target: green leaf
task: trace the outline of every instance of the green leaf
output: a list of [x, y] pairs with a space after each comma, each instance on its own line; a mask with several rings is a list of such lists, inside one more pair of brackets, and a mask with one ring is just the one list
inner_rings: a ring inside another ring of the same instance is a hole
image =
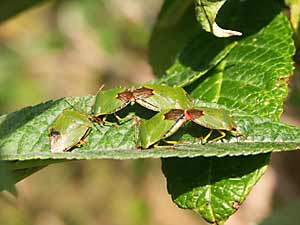
[[[45, 160], [43, 161], [38, 163], [30, 161], [26, 162], [27, 161], [17, 162], [13, 162], [1, 161], [0, 164], [0, 191], [4, 191], [5, 190], [10, 192], [14, 195], [17, 195], [17, 190], [16, 192], [15, 184], [21, 180], [34, 173], [46, 166], [50, 164], [50, 161]], [[40, 164], [41, 165], [33, 166], [36, 164]]]
[[[234, 156], [243, 155], [251, 155], [276, 151], [286, 151], [299, 149], [300, 145], [300, 129], [264, 118], [256, 116], [246, 115], [239, 112], [232, 115], [238, 128], [244, 136], [237, 138], [233, 138], [216, 143], [203, 145], [199, 144], [185, 145], [178, 145], [177, 149], [173, 150], [167, 149], [152, 149], [140, 151], [136, 149], [136, 126], [134, 120], [129, 121], [121, 124], [118, 128], [114, 126], [103, 126], [94, 124], [90, 135], [87, 137], [85, 145], [70, 152], [55, 154], [50, 152], [48, 130], [54, 121], [61, 112], [72, 105], [73, 109], [82, 111], [88, 114], [93, 101], [93, 97], [85, 97], [81, 98], [63, 99], [52, 101], [32, 107], [29, 107], [13, 113], [0, 117], [0, 158], [3, 160], [33, 160], [24, 165], [20, 168], [43, 166], [50, 162], [43, 163], [32, 159], [102, 159], [100, 158], [119, 159], [155, 158], [166, 157], [177, 157], [215, 156], [222, 157], [228, 155]], [[193, 142], [200, 141], [196, 138], [207, 133], [198, 126], [190, 124], [180, 131], [179, 134], [184, 133], [180, 140], [187, 140]], [[214, 104], [205, 104], [206, 106], [215, 107], [219, 107]], [[129, 107], [128, 111], [137, 109]]]
[[[269, 16], [261, 15], [261, 21], [258, 21], [259, 26], [265, 24], [271, 15], [273, 16], [273, 21], [268, 21], [268, 25], [258, 31], [259, 27], [249, 26], [245, 34], [253, 34], [243, 37], [234, 48], [230, 47], [233, 44], [223, 39], [217, 39], [201, 32], [196, 35], [178, 55], [172, 66], [170, 66], [165, 75], [158, 81], [169, 85], [184, 86], [191, 83], [196, 78], [202, 77], [197, 82], [193, 83], [188, 89], [194, 98], [198, 98], [203, 101], [214, 102], [224, 105], [234, 110], [239, 109], [255, 114], [262, 112], [261, 116], [272, 116], [275, 120], [281, 115], [283, 101], [287, 95], [287, 82], [291, 74], [293, 74], [293, 64], [292, 57], [295, 52], [292, 36], [292, 31], [286, 17], [280, 13], [276, 16], [272, 14], [277, 11], [278, 5], [274, 4], [273, 8], [268, 6], [271, 12]], [[244, 12], [246, 7], [250, 8], [241, 20], [243, 22], [254, 13], [249, 2], [241, 6], [240, 12]], [[212, 67], [218, 64], [222, 60], [221, 64], [210, 73], [206, 74]], [[267, 0], [262, 4], [267, 6]], [[267, 11], [262, 12], [268, 15]]]
[[287, 81], [293, 73], [293, 64], [292, 57], [295, 52], [292, 36], [292, 32], [287, 19], [284, 15], [280, 14], [270, 23], [264, 28], [257, 33], [240, 40], [236, 47], [231, 51], [221, 65], [207, 75], [207, 79], [202, 82], [198, 82], [198, 86], [194, 85], [190, 95], [204, 101], [212, 101], [228, 107], [232, 109], [239, 109], [252, 114], [269, 117], [275, 120], [281, 115], [283, 108], [283, 102], [288, 93]]
[[[223, 26], [242, 31], [244, 35], [241, 39], [219, 39], [201, 29], [196, 20], [193, 1], [166, 0], [151, 40], [150, 59], [155, 72], [159, 75], [166, 74], [158, 81], [184, 87], [195, 97], [208, 102], [220, 103], [231, 110], [238, 127], [244, 135], [239, 138], [229, 138], [220, 143], [201, 145], [197, 144], [177, 146], [176, 150], [164, 149], [153, 149], [141, 151], [136, 149], [136, 125], [134, 120], [123, 123], [121, 127], [94, 125], [85, 145], [70, 152], [56, 154], [50, 153], [48, 129], [61, 112], [72, 105], [74, 109], [89, 113], [94, 97], [68, 99], [69, 104], [63, 99], [49, 102], [0, 117], [0, 159], [12, 162], [17, 159], [13, 171], [19, 171], [17, 177], [21, 178], [30, 174], [26, 169], [39, 169], [50, 163], [71, 159], [98, 159], [102, 158], [121, 159], [181, 157], [181, 158], [205, 156], [210, 158], [180, 159], [169, 159], [163, 162], [163, 168], [169, 182], [169, 190], [175, 200], [181, 207], [194, 209], [210, 222], [221, 223], [232, 214], [264, 172], [269, 158], [269, 154], [257, 155], [274, 151], [285, 151], [299, 149], [300, 129], [285, 125], [276, 121], [282, 110], [282, 104], [287, 92], [286, 80], [292, 72], [292, 56], [294, 52], [291, 30], [286, 18], [280, 14], [282, 4], [269, 0], [228, 1], [222, 8], [218, 15]], [[194, 196], [203, 202], [203, 199], [192, 190], [205, 192], [208, 184], [209, 189], [215, 191], [212, 200], [208, 202], [209, 208], [202, 208], [192, 203], [193, 199], [183, 199], [187, 196]], [[196, 141], [199, 136], [205, 134], [205, 129], [195, 133], [191, 124], [183, 128], [183, 135], [178, 139]], [[183, 164], [182, 173], [171, 168], [178, 163]], [[225, 190], [245, 190], [233, 196]], [[217, 199], [219, 190], [224, 190], [224, 195]], [[185, 182], [178, 183], [176, 179], [181, 177]], [[200, 181], [207, 181], [207, 174], [211, 175], [209, 183]], [[128, 108], [131, 114], [137, 108]], [[178, 189], [183, 191], [176, 195]], [[237, 157], [223, 157], [225, 156], [241, 156]], [[137, 114], [143, 116], [145, 112]]]
[[204, 30], [213, 34], [217, 37], [241, 36], [242, 34], [241, 32], [223, 29], [217, 25], [216, 20], [217, 15], [220, 9], [226, 1], [227, 0], [196, 0], [196, 10], [197, 18]]
[[2, 22], [23, 11], [38, 4], [39, 3], [43, 2], [45, 0], [21, 0], [23, 1], [15, 0], [2, 0], [0, 4], [0, 22]]
[[[237, 46], [231, 51], [226, 59], [213, 71], [205, 76], [206, 77], [198, 82], [198, 87], [194, 84], [189, 88], [193, 97], [210, 102], [217, 102], [233, 109], [241, 109], [254, 114], [259, 112], [263, 112], [262, 116], [271, 116], [276, 120], [282, 112], [282, 107], [283, 101], [287, 95], [287, 87], [286, 83], [293, 69], [291, 57], [295, 51], [292, 39], [292, 32], [288, 24], [287, 20], [283, 15], [279, 15], [266, 27], [256, 34], [250, 36], [240, 41]], [[161, 78], [160, 82], [180, 86], [185, 85], [193, 81], [196, 74], [202, 76], [210, 69], [208, 66], [206, 70], [198, 69], [197, 64], [200, 68], [212, 62], [211, 67], [220, 61], [213, 61], [205, 62], [199, 60], [210, 59], [209, 55], [214, 51], [210, 50], [206, 46], [216, 46], [224, 40], [209, 39], [205, 42], [200, 38], [209, 36], [200, 35], [185, 48], [174, 65], [167, 71], [167, 75]], [[203, 48], [202, 43], [210, 43]], [[277, 43], [274, 49], [273, 43]], [[206, 53], [209, 57], [203, 57]]]
[[15, 184], [11, 176], [11, 172], [7, 167], [7, 163], [2, 163], [4, 162], [0, 163], [0, 191], [4, 190], [9, 189]]
[[[280, 13], [283, 8], [281, 3], [269, 0], [253, 1], [227, 1], [218, 15], [222, 27], [229, 27], [235, 30], [242, 31], [244, 35], [239, 39], [235, 39], [238, 43], [233, 49], [218, 62], [214, 64], [214, 57], [222, 53], [226, 47], [232, 43], [233, 39], [217, 39], [202, 32], [193, 32], [194, 36], [186, 41], [186, 46], [181, 42], [175, 52], [168, 55], [168, 45], [164, 48], [151, 50], [172, 59], [174, 63], [163, 69], [165, 74], [159, 81], [172, 85], [180, 86], [184, 83], [189, 84], [194, 74], [201, 73], [203, 68], [209, 68], [194, 82], [185, 88], [195, 97], [202, 101], [219, 103], [237, 113], [236, 119], [239, 127], [243, 127], [242, 123], [248, 124], [244, 131], [249, 141], [248, 145], [244, 142], [236, 143], [238, 151], [253, 152], [247, 147], [253, 148], [254, 152], [264, 152], [263, 148], [273, 142], [279, 144], [283, 140], [290, 140], [294, 143], [298, 142], [299, 128], [292, 128], [286, 132], [292, 134], [291, 138], [276, 138], [286, 131], [282, 124], [275, 125], [272, 121], [277, 120], [282, 111], [283, 101], [287, 95], [287, 82], [293, 71], [293, 62], [292, 57], [295, 51], [293, 44], [292, 31], [286, 18]], [[194, 184], [199, 180], [205, 180], [209, 170], [213, 171], [221, 169], [218, 165], [227, 165], [224, 158], [219, 159], [217, 164], [214, 159], [203, 159], [205, 165], [198, 170], [199, 176], [195, 175], [193, 168], [197, 168], [197, 163], [189, 159], [181, 160], [182, 165], [176, 167], [184, 170], [183, 178], [192, 174], [197, 177], [193, 180], [187, 179], [180, 183], [169, 183], [173, 180], [180, 180], [180, 177], [169, 177], [168, 169], [174, 159], [163, 160], [163, 166], [168, 181], [169, 192], [179, 206], [195, 210], [209, 222], [219, 224], [224, 222], [234, 211], [232, 205], [224, 211], [224, 207], [229, 206], [227, 193], [219, 196], [210, 209], [193, 206], [195, 190], [203, 190], [206, 186], [200, 183]], [[260, 155], [242, 158], [249, 161], [258, 173], [245, 172], [243, 176], [252, 181], [246, 185], [241, 177], [236, 178], [236, 183], [232, 184], [229, 179], [234, 176], [234, 171], [226, 171], [222, 182], [226, 183], [224, 190], [242, 187], [249, 191], [260, 178], [266, 168], [255, 164], [261, 158], [267, 162], [270, 155]], [[230, 166], [239, 168], [241, 158], [232, 157]], [[174, 193], [178, 184], [185, 188], [180, 198]], [[235, 147], [230, 142], [225, 144], [232, 152], [228, 155], [234, 155]], [[178, 81], [174, 78], [166, 82], [173, 73], [182, 75]], [[256, 120], [257, 116], [269, 117], [269, 122], [264, 122], [260, 119]], [[152, 43], [159, 36], [161, 41], [163, 33], [152, 35]], [[248, 192], [244, 192], [238, 203], [241, 205]], [[218, 183], [211, 183], [210, 189], [218, 189]], [[238, 113], [250, 115], [250, 117], [242, 119]], [[199, 149], [197, 145], [189, 146], [189, 151], [195, 148]], [[160, 62], [156, 62], [154, 68], [160, 67]], [[216, 152], [207, 146], [207, 152]], [[191, 17], [189, 23], [193, 26], [194, 22]], [[176, 32], [185, 32], [178, 27]], [[187, 201], [182, 205], [182, 197]], [[272, 138], [267, 134], [270, 129]], [[260, 142], [259, 146], [255, 146], [256, 141]], [[165, 32], [165, 36], [167, 39], [169, 34]], [[199, 202], [203, 202], [203, 198], [199, 198]], [[189, 190], [190, 185], [195, 189]], [[172, 38], [175, 43], [176, 36]], [[210, 64], [215, 68], [206, 66]], [[278, 132], [273, 132], [274, 127]], [[213, 176], [219, 176], [216, 172]], [[176, 173], [180, 173], [179, 169]]]
[[167, 179], [168, 190], [176, 204], [180, 207], [186, 209], [192, 209], [210, 223], [221, 224], [231, 215], [237, 210], [252, 188], [261, 177], [265, 171], [267, 167], [269, 159], [265, 154], [260, 156], [242, 157], [233, 157], [217, 158], [213, 157], [207, 158], [200, 157], [191, 159], [163, 159], [162, 169]]
[[[194, 49], [198, 47], [202, 46], [201, 48], [205, 48], [206, 51], [195, 52], [196, 54], [193, 58], [190, 54], [185, 55], [185, 52], [183, 52], [181, 58], [174, 63], [166, 72], [166, 75], [157, 81], [157, 83], [166, 84], [172, 86], [178, 86], [183, 87], [188, 85], [192, 83], [206, 74], [210, 70], [221, 62], [237, 44], [236, 42], [226, 45], [224, 41], [217, 41], [213, 42], [207, 41], [211, 38], [209, 35], [203, 34], [198, 39], [191, 43], [192, 48]], [[205, 46], [201, 44], [208, 42]], [[204, 52], [206, 54], [199, 55]], [[195, 70], [191, 69], [193, 68], [198, 68]], [[186, 65], [181, 62], [186, 62]]]
[[166, 0], [164, 3], [157, 21], [154, 27], [149, 44], [149, 61], [155, 74], [158, 76], [162, 76], [165, 72], [174, 62], [178, 53], [195, 34], [201, 30], [195, 18], [193, 0]]

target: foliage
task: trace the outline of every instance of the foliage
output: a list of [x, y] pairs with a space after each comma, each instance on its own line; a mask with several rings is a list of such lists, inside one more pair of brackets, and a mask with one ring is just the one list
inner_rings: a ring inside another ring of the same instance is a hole
[[[215, 108], [225, 108], [230, 110], [235, 122], [243, 135], [239, 138], [229, 138], [219, 143], [201, 145], [196, 143], [198, 137], [205, 134], [207, 130], [189, 124], [172, 138], [177, 140], [190, 141], [192, 145], [178, 145], [175, 150], [165, 149], [149, 149], [142, 151], [136, 150], [136, 123], [132, 120], [122, 123], [119, 127], [94, 124], [85, 146], [60, 154], [51, 154], [49, 147], [48, 129], [65, 108], [69, 108], [90, 114], [94, 96], [54, 100], [35, 106], [26, 108], [0, 117], [0, 145], [1, 159], [6, 161], [12, 173], [16, 173], [15, 180], [16, 182], [48, 164], [73, 159], [117, 159], [162, 158], [162, 168], [168, 183], [168, 190], [176, 204], [182, 208], [194, 210], [210, 223], [221, 224], [239, 208], [252, 188], [261, 177], [266, 169], [269, 161], [270, 153], [276, 151], [300, 150], [300, 129], [286, 125], [278, 121], [283, 109], [283, 103], [288, 93], [287, 82], [293, 73], [293, 64], [292, 57], [295, 52], [292, 36], [292, 30], [288, 20], [283, 14], [283, 3], [271, 0], [221, 1], [216, 9], [214, 5], [195, 10], [194, 1], [166, 0], [154, 28], [150, 42], [150, 62], [158, 78], [155, 83], [184, 87], [192, 97], [199, 100], [198, 104], [208, 105]], [[242, 32], [243, 36], [236, 38], [218, 38], [211, 34], [216, 15], [218, 23], [221, 27], [225, 27]], [[135, 115], [145, 119], [148, 112], [136, 106], [125, 108], [121, 113], [131, 116]], [[202, 15], [210, 10], [211, 17], [205, 22]], [[197, 0], [196, 9], [201, 4], [212, 2]], [[12, 8], [13, 14], [21, 8]]]
[[20, 2], [16, 0], [10, 1], [12, 0], [5, 0], [1, 2], [0, 19], [0, 21], [3, 21], [10, 18], [10, 17], [14, 16], [18, 13], [24, 10], [37, 4], [42, 2], [44, 0], [25, 0], [21, 2]]

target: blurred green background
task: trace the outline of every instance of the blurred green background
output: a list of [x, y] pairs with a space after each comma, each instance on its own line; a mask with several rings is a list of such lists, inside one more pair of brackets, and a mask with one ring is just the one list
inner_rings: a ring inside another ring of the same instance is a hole
[[[103, 83], [108, 87], [123, 85], [127, 86], [155, 79], [147, 60], [147, 45], [153, 25], [163, 0], [108, 0], [59, 0], [38, 6], [0, 25], [0, 114], [8, 113], [26, 106], [58, 97], [94, 94]], [[172, 202], [167, 192], [164, 178], [160, 170], [160, 160], [117, 161], [106, 160], [72, 162], [52, 165], [28, 178], [18, 184], [19, 197], [14, 199], [6, 195], [0, 195], [0, 225], [79, 225], [83, 224], [124, 225], [152, 224], [159, 225], [206, 224], [196, 215], [188, 211], [178, 209]], [[239, 212], [230, 219], [228, 224], [255, 224], [268, 216], [273, 208], [278, 208], [300, 197], [300, 180], [297, 176], [300, 158], [298, 153], [273, 154], [272, 165], [264, 177], [259, 183]], [[281, 119], [288, 124], [300, 125], [300, 84], [299, 73], [290, 81], [291, 93], [285, 105], [286, 112]]]

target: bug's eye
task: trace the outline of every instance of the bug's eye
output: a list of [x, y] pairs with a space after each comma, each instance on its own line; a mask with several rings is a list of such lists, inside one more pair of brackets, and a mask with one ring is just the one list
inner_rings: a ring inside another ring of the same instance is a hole
[[51, 137], [55, 136], [59, 136], [62, 134], [60, 132], [55, 130], [51, 129], [50, 134], [50, 136], [53, 136]]

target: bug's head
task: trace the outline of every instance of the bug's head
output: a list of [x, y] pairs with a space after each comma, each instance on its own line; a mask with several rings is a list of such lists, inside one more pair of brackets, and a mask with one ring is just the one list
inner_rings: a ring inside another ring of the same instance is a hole
[[50, 130], [50, 137], [54, 138], [58, 136], [61, 136], [61, 133], [59, 131], [55, 130], [52, 128]]
[[58, 131], [53, 129], [52, 127], [50, 130], [49, 136], [50, 140], [50, 146], [51, 152], [55, 153], [58, 152], [63, 152], [64, 150], [64, 146], [62, 146], [62, 137], [61, 132]]

